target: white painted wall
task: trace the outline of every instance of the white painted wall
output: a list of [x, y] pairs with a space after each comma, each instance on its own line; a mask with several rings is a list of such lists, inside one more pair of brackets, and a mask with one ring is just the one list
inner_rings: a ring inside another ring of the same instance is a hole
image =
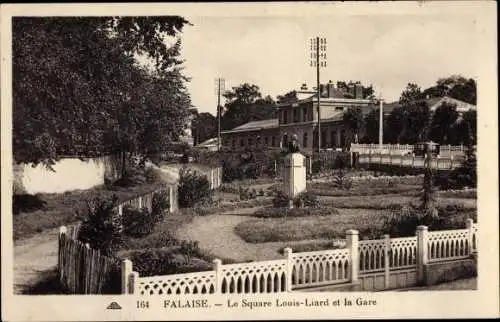
[[61, 193], [74, 190], [87, 189], [104, 184], [104, 179], [107, 174], [113, 173], [113, 165], [110, 157], [102, 157], [84, 161], [74, 158], [61, 159], [52, 167], [54, 171], [51, 170], [42, 165], [38, 165], [34, 167], [30, 164], [18, 164], [14, 165], [14, 193], [17, 194], [25, 193], [29, 194], [44, 193]]

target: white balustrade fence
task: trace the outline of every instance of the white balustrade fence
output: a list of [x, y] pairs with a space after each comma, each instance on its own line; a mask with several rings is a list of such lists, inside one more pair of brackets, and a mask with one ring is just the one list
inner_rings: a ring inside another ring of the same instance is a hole
[[[378, 154], [360, 154], [358, 160], [358, 164], [383, 164], [399, 166], [404, 166], [416, 168], [421, 168], [425, 167], [425, 158], [420, 156], [406, 155]], [[463, 156], [437, 157], [431, 160], [431, 167], [435, 169], [446, 170], [453, 169], [460, 166], [464, 160]]]
[[[382, 147], [378, 144], [356, 144], [352, 143], [350, 149], [351, 152], [357, 152], [361, 154], [379, 154], [400, 155], [404, 154], [413, 153], [414, 149], [414, 145], [392, 144], [383, 144]], [[462, 145], [457, 146], [447, 145], [440, 145], [440, 149], [439, 154], [444, 157], [459, 156], [465, 155], [466, 146]]]
[[194, 294], [234, 294], [277, 293], [316, 287], [352, 285], [360, 279], [375, 274], [385, 274], [385, 288], [389, 288], [389, 276], [399, 272], [416, 271], [420, 283], [425, 277], [425, 265], [440, 262], [452, 261], [469, 258], [472, 254], [477, 252], [477, 239], [478, 227], [471, 219], [467, 219], [466, 229], [435, 231], [428, 231], [426, 226], [417, 227], [416, 236], [397, 238], [391, 238], [387, 235], [377, 240], [359, 240], [358, 231], [348, 230], [343, 248], [309, 252], [294, 253], [289, 247], [284, 249], [284, 259], [223, 265], [219, 259], [214, 260], [214, 269], [210, 271], [149, 277], [140, 277], [138, 273], [133, 271], [132, 262], [128, 260], [122, 261], [122, 293], [143, 295]]

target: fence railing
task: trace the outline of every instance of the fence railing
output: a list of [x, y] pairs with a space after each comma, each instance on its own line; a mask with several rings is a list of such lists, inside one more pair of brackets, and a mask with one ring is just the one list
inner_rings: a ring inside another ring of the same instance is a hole
[[61, 288], [66, 292], [70, 294], [101, 294], [108, 277], [114, 266], [118, 264], [117, 260], [113, 258], [105, 256], [98, 250], [91, 249], [88, 244], [84, 244], [76, 239], [78, 232], [78, 226], [69, 229], [63, 226], [59, 230], [58, 269], [58, 275]]
[[152, 209], [152, 204], [154, 195], [164, 192], [166, 193], [169, 205], [169, 212], [173, 213], [178, 210], [178, 185], [168, 185], [166, 186], [151, 192], [131, 199], [121, 203], [117, 207], [118, 212], [121, 216], [124, 207], [129, 206], [136, 209], [145, 208], [151, 211]]
[[219, 259], [214, 260], [214, 269], [210, 271], [162, 276], [140, 277], [138, 273], [133, 271], [133, 263], [127, 259], [122, 262], [122, 293], [143, 295], [166, 294], [220, 294], [237, 293], [241, 294], [290, 292], [311, 287], [347, 285], [355, 283], [361, 278], [375, 274], [385, 274], [385, 288], [389, 288], [389, 274], [409, 270], [416, 270], [417, 278], [422, 283], [425, 278], [425, 266], [429, 264], [467, 258], [477, 251], [476, 237], [478, 229], [470, 218], [466, 223], [466, 229], [435, 231], [429, 232], [426, 226], [417, 226], [416, 236], [399, 238], [391, 238], [387, 235], [377, 240], [359, 240], [358, 232], [354, 230], [347, 230], [345, 244], [342, 240], [344, 248], [309, 252], [294, 253], [289, 247], [284, 249], [285, 259], [224, 265]]
[[[421, 168], [425, 167], [425, 158], [420, 156], [406, 155], [375, 154], [360, 154], [358, 158], [358, 164], [383, 164], [399, 166], [406, 166], [414, 168]], [[446, 170], [453, 169], [460, 166], [465, 159], [462, 157], [452, 157], [436, 157], [431, 160], [431, 166], [433, 169]]]
[[[381, 149], [379, 144], [356, 144], [352, 143], [350, 147], [350, 152], [357, 152], [361, 154], [379, 154], [400, 155], [403, 153], [412, 153], [414, 149], [414, 145], [402, 144], [383, 144]], [[440, 145], [439, 155], [444, 156], [459, 156], [465, 154], [466, 146], [462, 145], [455, 146], [449, 145]]]

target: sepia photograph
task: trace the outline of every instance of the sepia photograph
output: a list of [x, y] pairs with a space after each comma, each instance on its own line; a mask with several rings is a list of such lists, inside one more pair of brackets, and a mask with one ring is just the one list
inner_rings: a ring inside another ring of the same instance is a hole
[[[367, 309], [381, 303], [376, 296], [390, 293], [393, 299], [410, 294], [477, 293], [479, 279], [490, 278], [477, 266], [492, 245], [478, 243], [486, 219], [480, 204], [480, 166], [493, 168], [478, 147], [490, 144], [481, 127], [498, 113], [480, 90], [490, 79], [481, 77], [481, 32], [474, 12], [427, 14], [386, 12], [345, 14], [335, 5], [316, 3], [319, 12], [331, 8], [331, 14], [279, 14], [261, 9], [260, 14], [245, 14], [244, 4], [216, 4], [220, 9], [226, 7], [234, 14], [198, 11], [193, 3], [186, 12], [164, 3], [163, 9], [137, 13], [103, 8], [98, 14], [49, 13], [12, 14], [9, 18], [11, 65], [2, 64], [2, 105], [9, 95], [9, 121], [2, 106], [2, 127], [9, 122], [9, 137], [2, 129], [2, 187], [8, 186], [11, 214], [2, 211], [2, 234], [6, 229], [4, 217], [9, 216], [12, 292], [33, 299], [46, 294], [70, 298], [85, 295], [112, 296], [102, 311], [122, 310], [121, 295], [133, 296], [133, 309], [145, 311], [156, 306], [166, 310], [215, 308], [256, 310], [297, 308], [318, 310], [353, 306]], [[10, 67], [10, 91], [4, 91], [4, 67]], [[9, 181], [4, 181], [4, 160], [9, 163]], [[497, 177], [491, 187], [498, 203]], [[489, 241], [498, 242], [498, 228]], [[2, 50], [6, 30], [2, 27]], [[225, 300], [211, 302], [216, 295]]]

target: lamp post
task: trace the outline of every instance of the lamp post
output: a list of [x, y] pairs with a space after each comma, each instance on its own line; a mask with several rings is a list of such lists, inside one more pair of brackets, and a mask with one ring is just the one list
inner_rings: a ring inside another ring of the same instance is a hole
[[316, 67], [317, 85], [317, 110], [318, 122], [317, 126], [318, 132], [318, 155], [321, 150], [321, 125], [320, 102], [320, 94], [321, 96], [320, 87], [320, 67], [327, 67], [326, 45], [327, 43], [326, 38], [315, 37], [310, 40], [310, 48], [311, 52], [310, 57], [310, 67]]
[[382, 154], [383, 144], [383, 104], [383, 100], [380, 93], [379, 104], [379, 146], [380, 154]]
[[216, 78], [215, 81], [215, 93], [217, 96], [217, 120], [218, 126], [217, 147], [218, 151], [220, 151], [221, 145], [221, 121], [220, 98], [221, 92], [225, 92], [225, 82], [224, 78]]

